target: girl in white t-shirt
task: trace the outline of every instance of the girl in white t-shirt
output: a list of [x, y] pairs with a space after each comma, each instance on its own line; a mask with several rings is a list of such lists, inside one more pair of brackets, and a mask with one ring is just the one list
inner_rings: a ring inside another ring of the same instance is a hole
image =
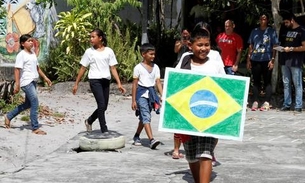
[[115, 66], [118, 62], [112, 49], [107, 46], [107, 41], [105, 33], [99, 29], [94, 29], [90, 35], [90, 42], [92, 47], [87, 49], [84, 54], [80, 62], [81, 66], [74, 86], [72, 91], [75, 95], [78, 88], [78, 85], [83, 75], [89, 66], [89, 71], [88, 76], [91, 90], [96, 100], [97, 104], [97, 108], [89, 118], [85, 120], [85, 123], [87, 131], [92, 131], [92, 123], [98, 118], [100, 124], [101, 132], [104, 133], [108, 133], [108, 128], [106, 124], [105, 116], [105, 112], [107, 109], [109, 97], [109, 91], [111, 75], [110, 72], [111, 72], [117, 82], [118, 88], [122, 93], [126, 92], [122, 85]]
[[33, 50], [33, 39], [29, 34], [25, 34], [20, 37], [20, 43], [21, 51], [17, 54], [16, 58], [15, 67], [15, 81], [14, 94], [19, 93], [21, 87], [25, 94], [25, 102], [20, 105], [13, 110], [8, 113], [4, 116], [5, 120], [5, 128], [10, 128], [10, 122], [13, 118], [26, 109], [30, 108], [30, 117], [32, 129], [33, 133], [41, 135], [46, 135], [46, 132], [42, 131], [39, 127], [38, 118], [38, 109], [39, 105], [38, 100], [36, 88], [37, 82], [39, 75], [45, 80], [50, 87], [52, 83], [39, 67], [38, 62], [36, 55]]

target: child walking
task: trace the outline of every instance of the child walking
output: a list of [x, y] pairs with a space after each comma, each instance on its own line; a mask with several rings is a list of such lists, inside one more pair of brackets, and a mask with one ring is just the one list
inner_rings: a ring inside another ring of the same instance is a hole
[[30, 108], [30, 117], [32, 130], [33, 134], [44, 135], [48, 134], [39, 128], [38, 117], [38, 109], [39, 105], [36, 88], [37, 82], [39, 75], [46, 81], [49, 87], [52, 83], [39, 67], [38, 62], [37, 56], [33, 50], [33, 39], [30, 34], [25, 34], [21, 36], [19, 41], [21, 50], [17, 55], [16, 58], [14, 73], [15, 81], [14, 94], [18, 94], [21, 88], [25, 94], [25, 101], [20, 105], [11, 111], [4, 115], [5, 121], [5, 128], [10, 128], [10, 123], [13, 118], [23, 111]]
[[162, 92], [162, 87], [160, 79], [160, 70], [158, 66], [153, 63], [155, 56], [155, 47], [149, 43], [145, 43], [140, 47], [140, 51], [143, 58], [143, 61], [135, 66], [133, 73], [132, 96], [132, 109], [137, 111], [136, 114], [139, 115], [139, 121], [137, 129], [133, 139], [134, 141], [134, 145], [141, 145], [140, 134], [143, 128], [144, 128], [150, 142], [150, 148], [155, 149], [161, 142], [153, 138], [152, 130], [150, 125], [151, 119], [151, 113], [152, 109], [159, 110], [155, 107], [160, 105], [160, 99], [155, 90], [155, 84], [160, 95]]
[[77, 91], [79, 83], [82, 77], [85, 72], [87, 67], [89, 67], [89, 71], [88, 75], [90, 87], [93, 94], [95, 98], [97, 104], [97, 108], [88, 119], [85, 120], [85, 125], [88, 132], [92, 131], [92, 125], [94, 121], [98, 118], [100, 125], [100, 129], [102, 133], [109, 133], [107, 125], [106, 126], [105, 111], [107, 110], [109, 98], [109, 91], [111, 75], [110, 72], [111, 72], [115, 79], [119, 90], [123, 93], [127, 92], [122, 85], [115, 66], [118, 64], [114, 53], [112, 49], [107, 46], [107, 41], [105, 33], [99, 29], [94, 29], [90, 34], [90, 42], [92, 47], [87, 49], [84, 54], [80, 62], [81, 66], [74, 86], [71, 92], [75, 95]]
[[[216, 139], [212, 137], [190, 136], [188, 138], [184, 138], [183, 143], [186, 155], [186, 160], [187, 160], [194, 179], [196, 183], [206, 183], [210, 182], [211, 175], [212, 171], [212, 157], [213, 153], [216, 143]], [[208, 31], [201, 28], [197, 28], [191, 33], [190, 46], [193, 54], [187, 56], [183, 58], [182, 62], [179, 62], [176, 68], [187, 69], [193, 70], [199, 72], [206, 74], [221, 74], [225, 75], [224, 68], [214, 60], [211, 59], [207, 56], [211, 48], [210, 39], [210, 35]]]

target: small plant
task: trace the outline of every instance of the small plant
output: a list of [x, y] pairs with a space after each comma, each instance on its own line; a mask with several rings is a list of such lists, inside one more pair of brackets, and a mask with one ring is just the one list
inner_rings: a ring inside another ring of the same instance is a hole
[[6, 113], [12, 110], [17, 106], [23, 103], [24, 101], [24, 97], [19, 93], [11, 96], [9, 101], [7, 102], [4, 101], [6, 100], [0, 99], [0, 108], [2, 112], [2, 113]]
[[118, 62], [118, 66], [117, 67], [119, 75], [123, 82], [128, 82], [132, 80], [132, 75], [134, 66], [140, 62], [142, 58], [141, 57], [139, 50], [136, 49], [137, 39], [138, 38], [134, 38], [133, 41], [121, 41], [124, 40], [132, 40], [129, 33], [130, 32], [128, 28], [126, 30], [123, 35], [118, 33], [119, 32], [114, 31], [110, 28], [106, 29], [106, 34], [111, 36], [107, 36], [109, 45], [114, 51]]
[[21, 121], [29, 122], [30, 120], [30, 116], [28, 115], [23, 116], [21, 117]]
[[66, 115], [58, 112], [55, 112], [55, 114], [54, 112], [52, 116], [56, 118], [64, 118], [65, 116]]

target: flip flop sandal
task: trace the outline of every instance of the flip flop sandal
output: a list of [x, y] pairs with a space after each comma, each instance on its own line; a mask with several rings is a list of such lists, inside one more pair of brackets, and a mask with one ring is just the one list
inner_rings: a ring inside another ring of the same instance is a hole
[[47, 133], [42, 130], [38, 129], [34, 130], [31, 132], [38, 135], [46, 135]]
[[181, 153], [179, 153], [179, 158], [184, 158], [184, 155]]
[[180, 154], [175, 152], [173, 152], [172, 158], [175, 159], [179, 159], [180, 158]]
[[8, 129], [12, 126], [10, 126], [10, 122], [6, 115], [4, 115], [5, 121], [4, 126], [7, 130]]

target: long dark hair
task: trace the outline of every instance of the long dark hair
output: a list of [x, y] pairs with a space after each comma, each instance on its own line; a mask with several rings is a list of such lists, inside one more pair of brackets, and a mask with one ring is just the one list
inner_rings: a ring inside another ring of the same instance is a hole
[[90, 32], [93, 33], [94, 32], [98, 35], [96, 36], [102, 37], [102, 44], [105, 46], [107, 46], [107, 40], [106, 35], [101, 29], [97, 28], [96, 28]]
[[33, 37], [32, 36], [28, 34], [24, 34], [22, 35], [21, 35], [19, 40], [20, 46], [20, 47], [23, 51], [24, 47], [24, 46], [21, 45], [29, 39]]

